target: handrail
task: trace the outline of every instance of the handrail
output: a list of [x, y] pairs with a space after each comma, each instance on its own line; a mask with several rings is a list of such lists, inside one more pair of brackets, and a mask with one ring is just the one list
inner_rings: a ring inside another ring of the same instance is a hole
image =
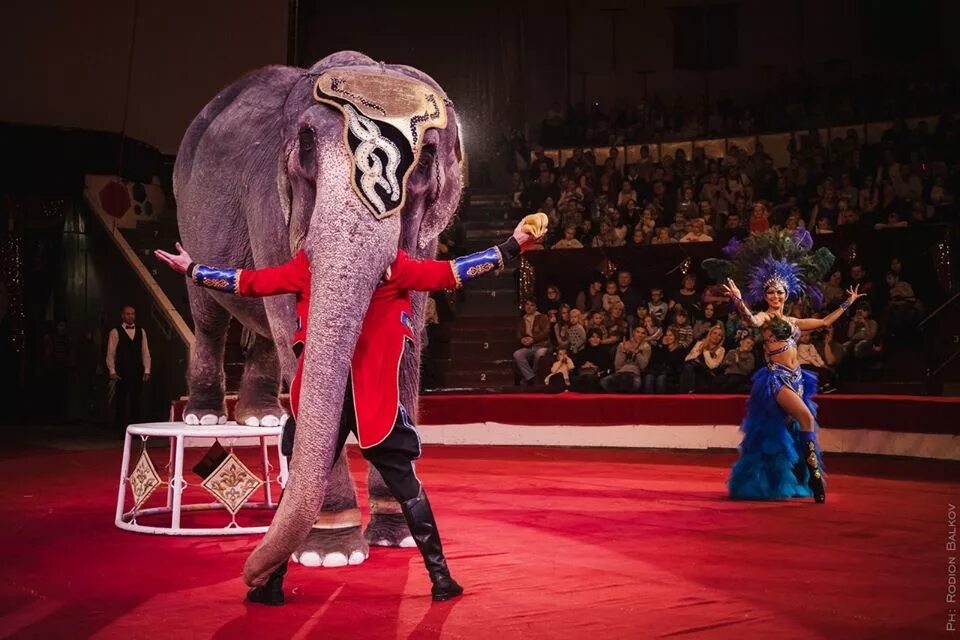
[[115, 220], [107, 219], [107, 216], [89, 202], [89, 194], [85, 193], [85, 197], [88, 201], [89, 208], [111, 238], [127, 262], [134, 270], [136, 274], [154, 300], [156, 306], [176, 332], [185, 345], [192, 352], [195, 342], [195, 335], [171, 301], [125, 238], [120, 231]]

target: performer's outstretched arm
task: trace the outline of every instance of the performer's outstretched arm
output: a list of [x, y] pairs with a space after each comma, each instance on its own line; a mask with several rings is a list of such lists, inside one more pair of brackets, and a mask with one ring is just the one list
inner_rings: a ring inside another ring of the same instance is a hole
[[525, 221], [521, 221], [508, 240], [491, 248], [452, 260], [416, 260], [400, 254], [386, 275], [386, 281], [401, 289], [417, 291], [430, 291], [459, 288], [467, 281], [495, 271], [500, 272], [507, 262], [520, 254], [521, 247], [536, 240], [536, 236], [524, 230]]
[[244, 296], [260, 297], [299, 292], [309, 287], [309, 266], [305, 255], [302, 250], [291, 260], [282, 265], [260, 269], [238, 269], [222, 268], [194, 263], [189, 255], [178, 241], [176, 245], [177, 255], [160, 250], [155, 250], [156, 257], [179, 273], [183, 273], [199, 286]]

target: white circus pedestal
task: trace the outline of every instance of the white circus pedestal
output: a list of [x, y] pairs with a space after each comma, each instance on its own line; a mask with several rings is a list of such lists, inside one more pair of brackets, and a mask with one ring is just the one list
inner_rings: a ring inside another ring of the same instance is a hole
[[[235, 517], [243, 509], [275, 509], [280, 501], [274, 498], [272, 483], [282, 490], [288, 475], [287, 460], [280, 450], [282, 427], [252, 427], [230, 423], [212, 426], [190, 426], [180, 422], [159, 422], [129, 425], [126, 430], [115, 520], [116, 526], [124, 530], [163, 535], [230, 535], [265, 533], [269, 526], [240, 526]], [[196, 446], [208, 447], [217, 440], [229, 455], [205, 480], [198, 477], [196, 484], [203, 487], [217, 501], [183, 504], [183, 494], [189, 483], [184, 478], [184, 450]], [[230, 519], [223, 527], [185, 527], [180, 524], [183, 512], [212, 511], [223, 510]], [[168, 480], [164, 480], [147, 454], [146, 444], [149, 438], [165, 438], [169, 443], [169, 461], [166, 469]], [[261, 453], [263, 478], [256, 475], [233, 452], [234, 447], [259, 446]], [[167, 489], [165, 506], [144, 508], [144, 503], [156, 489], [164, 485]], [[143, 525], [137, 522], [138, 517], [170, 514], [170, 526]], [[132, 442], [136, 437], [142, 442], [142, 450], [131, 471], [131, 457]], [[256, 502], [250, 500], [261, 489], [264, 501]], [[277, 462], [275, 467], [270, 461], [270, 450], [275, 451]], [[127, 506], [128, 488], [133, 502]], [[277, 474], [271, 478], [270, 472], [275, 470]]]

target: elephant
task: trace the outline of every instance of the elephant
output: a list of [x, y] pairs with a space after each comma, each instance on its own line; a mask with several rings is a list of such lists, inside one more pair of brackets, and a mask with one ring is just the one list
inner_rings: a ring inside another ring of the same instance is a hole
[[[367, 557], [368, 544], [414, 546], [403, 517], [378, 474], [371, 468], [369, 486], [372, 519], [362, 533], [356, 493], [344, 455], [335, 456], [337, 432], [353, 350], [372, 294], [400, 248], [414, 258], [435, 256], [437, 238], [456, 213], [463, 195], [463, 157], [457, 111], [434, 79], [413, 67], [377, 62], [358, 52], [342, 51], [323, 58], [309, 69], [273, 66], [254, 71], [219, 92], [192, 122], [182, 140], [173, 174], [181, 240], [198, 262], [255, 269], [287, 262], [301, 248], [308, 257], [311, 274], [311, 300], [296, 434], [289, 474], [282, 499], [269, 530], [247, 561], [243, 573], [249, 585], [260, 585], [291, 556], [307, 566], [359, 564]], [[281, 379], [291, 380], [298, 360], [290, 347], [296, 320], [293, 297], [247, 298], [187, 285], [197, 335], [187, 374], [189, 398], [183, 415], [191, 423], [214, 424], [225, 420], [223, 359], [226, 331], [231, 316], [258, 334], [245, 364], [236, 411], [238, 423], [271, 426], [285, 419], [278, 401]], [[399, 377], [401, 403], [413, 412], [417, 406], [420, 348], [404, 350]], [[421, 344], [426, 296], [414, 293], [412, 303], [415, 345]], [[391, 107], [390, 119], [378, 100]]]

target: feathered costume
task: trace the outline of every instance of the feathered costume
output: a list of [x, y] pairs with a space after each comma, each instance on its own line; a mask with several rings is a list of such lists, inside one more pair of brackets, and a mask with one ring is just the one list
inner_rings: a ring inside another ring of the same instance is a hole
[[[816, 374], [799, 368], [794, 369], [768, 360], [767, 365], [755, 373], [742, 427], [743, 437], [740, 447], [741, 456], [734, 466], [728, 484], [730, 496], [737, 499], [782, 499], [815, 495], [809, 486], [811, 473], [820, 474], [822, 467], [816, 433], [802, 432], [798, 423], [781, 408], [775, 399], [783, 386], [787, 386], [799, 396], [815, 418], [817, 414], [813, 398], [817, 390]], [[746, 306], [762, 301], [769, 286], [781, 286], [789, 298], [807, 298], [817, 307], [822, 305], [821, 279], [833, 264], [834, 256], [825, 247], [811, 253], [813, 241], [808, 232], [802, 230], [797, 232], [770, 231], [755, 235], [743, 242], [734, 239], [723, 251], [729, 260], [710, 259], [703, 262], [703, 268], [720, 283], [731, 277], [741, 288]], [[765, 354], [769, 356], [795, 347], [800, 333], [795, 323], [774, 317], [767, 325], [777, 340], [786, 343], [781, 347]]]

